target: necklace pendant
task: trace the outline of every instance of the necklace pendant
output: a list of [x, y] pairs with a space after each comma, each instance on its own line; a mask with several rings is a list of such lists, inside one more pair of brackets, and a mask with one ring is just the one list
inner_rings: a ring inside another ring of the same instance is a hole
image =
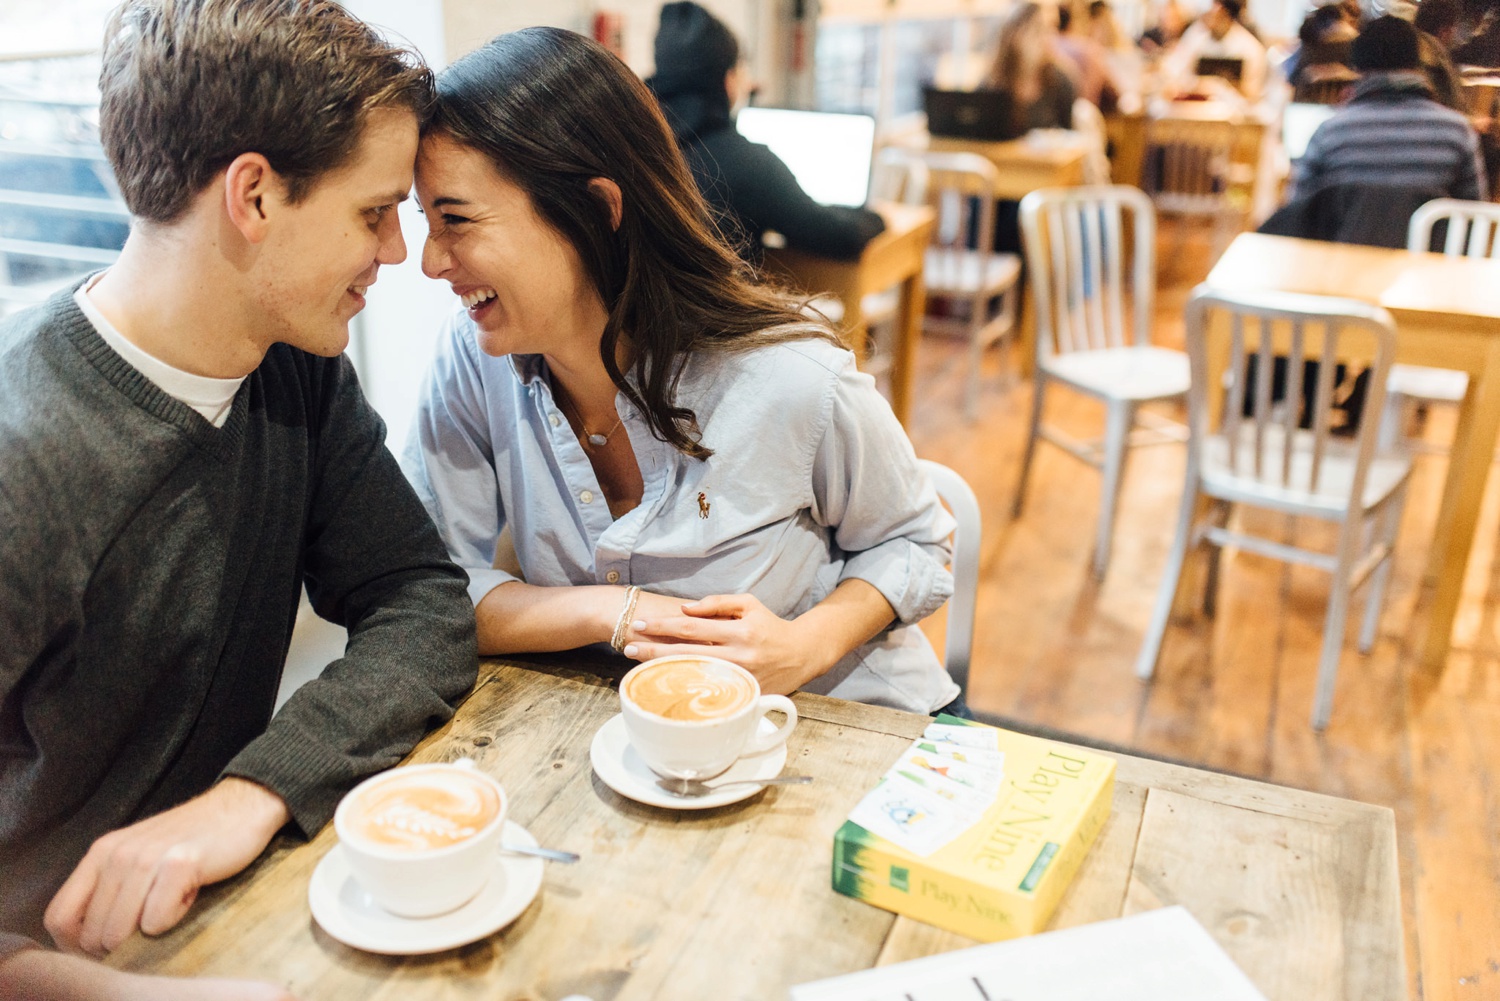
[[595, 433], [587, 434], [587, 439], [590, 444], [596, 447], [602, 447], [607, 444], [608, 438], [604, 435]]

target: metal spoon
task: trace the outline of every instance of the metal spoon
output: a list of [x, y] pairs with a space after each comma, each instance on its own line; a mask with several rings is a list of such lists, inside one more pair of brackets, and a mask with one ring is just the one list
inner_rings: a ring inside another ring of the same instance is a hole
[[502, 844], [501, 850], [508, 853], [539, 857], [548, 860], [566, 864], [577, 863], [580, 859], [579, 854], [549, 848]]
[[708, 795], [728, 786], [751, 784], [763, 786], [772, 785], [797, 785], [811, 783], [814, 777], [806, 775], [793, 775], [762, 779], [753, 779], [733, 780], [711, 784], [695, 779], [667, 777], [659, 777], [656, 784], [669, 793], [680, 798], [694, 798]]

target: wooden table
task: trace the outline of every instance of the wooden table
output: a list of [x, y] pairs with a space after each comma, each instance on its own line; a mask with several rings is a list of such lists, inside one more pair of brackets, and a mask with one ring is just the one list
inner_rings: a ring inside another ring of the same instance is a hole
[[[472, 998], [554, 1001], [575, 991], [600, 1001], [658, 998], [775, 1000], [797, 983], [964, 946], [968, 941], [839, 895], [830, 888], [832, 835], [849, 811], [930, 720], [925, 717], [805, 694], [795, 697], [803, 721], [790, 739], [790, 770], [816, 776], [813, 786], [772, 789], [734, 806], [695, 813], [655, 810], [618, 797], [592, 773], [587, 752], [593, 733], [619, 709], [610, 683], [559, 656], [547, 667], [485, 661], [479, 685], [452, 722], [428, 738], [412, 756], [418, 762], [472, 757], [509, 789], [513, 817], [545, 844], [583, 854], [576, 866], [548, 866], [539, 899], [507, 930], [465, 948], [428, 957], [399, 959], [364, 954], [338, 944], [311, 921], [307, 901], [308, 877], [336, 840], [330, 826], [308, 845], [281, 840], [245, 874], [205, 893], [182, 926], [160, 939], [133, 938], [111, 957], [110, 964], [138, 971], [259, 977], [280, 983], [302, 1000]], [[1177, 903], [1185, 904], [1273, 1001], [1396, 999], [1405, 991], [1393, 817], [1391, 810], [1127, 756], [1119, 756], [1113, 813], [1054, 917], [1053, 927], [1066, 927]]]
[[842, 327], [863, 363], [866, 346], [862, 302], [866, 295], [897, 287], [899, 294], [895, 340], [890, 372], [891, 406], [900, 422], [907, 423], [910, 412], [915, 359], [926, 301], [923, 278], [924, 258], [937, 214], [930, 207], [883, 202], [873, 205], [886, 221], [886, 230], [870, 242], [856, 261], [840, 261], [789, 249], [766, 249], [766, 266], [787, 276], [795, 286], [811, 294], [828, 293], [839, 299], [844, 308]]
[[1440, 673], [1446, 660], [1477, 519], [1500, 424], [1500, 262], [1254, 234], [1239, 235], [1209, 275], [1206, 285], [1224, 291], [1283, 291], [1346, 297], [1383, 306], [1392, 313], [1398, 327], [1396, 362], [1460, 370], [1469, 374], [1468, 390], [1460, 409], [1435, 535], [1423, 582], [1434, 591], [1425, 632], [1419, 634], [1419, 661], [1430, 673]]

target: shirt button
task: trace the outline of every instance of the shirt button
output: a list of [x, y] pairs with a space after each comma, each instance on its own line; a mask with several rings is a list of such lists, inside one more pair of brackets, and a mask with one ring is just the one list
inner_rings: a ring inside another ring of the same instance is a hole
[[593, 492], [589, 490], [585, 490], [580, 493], [579, 498], [583, 504], [590, 504], [594, 498]]
[[551, 426], [555, 428], [560, 426], [561, 421], [557, 414], [554, 413], [548, 416]]
[[606, 575], [606, 581], [610, 584], [614, 584], [618, 583], [620, 579], [620, 575], [618, 571], [611, 570]]

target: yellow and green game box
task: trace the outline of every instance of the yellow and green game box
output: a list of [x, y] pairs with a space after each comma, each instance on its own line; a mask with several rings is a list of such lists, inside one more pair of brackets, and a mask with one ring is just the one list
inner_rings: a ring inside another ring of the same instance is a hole
[[1112, 803], [1115, 761], [1104, 755], [951, 717], [940, 716], [852, 812], [835, 836], [832, 881], [836, 891], [880, 907], [987, 943], [1033, 933], [1044, 928], [1108, 816]]

